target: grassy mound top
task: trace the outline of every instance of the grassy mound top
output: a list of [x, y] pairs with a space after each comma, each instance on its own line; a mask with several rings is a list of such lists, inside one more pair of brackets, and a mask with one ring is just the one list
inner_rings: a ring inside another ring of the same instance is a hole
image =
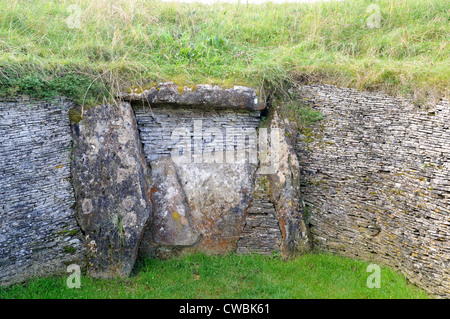
[[450, 79], [449, 44], [449, 6], [447, 0], [422, 0], [336, 1], [307, 4], [222, 4], [212, 5], [172, 3], [152, 0], [64, 0], [60, 1], [12, 0], [0, 2], [0, 96], [22, 93], [44, 98], [64, 94], [81, 104], [93, 104], [113, 95], [119, 90], [146, 85], [151, 82], [171, 80], [181, 84], [192, 85], [201, 83], [225, 86], [239, 84], [286, 93], [292, 80], [319, 82], [370, 90], [383, 90], [391, 94], [412, 95], [418, 99], [448, 97]]

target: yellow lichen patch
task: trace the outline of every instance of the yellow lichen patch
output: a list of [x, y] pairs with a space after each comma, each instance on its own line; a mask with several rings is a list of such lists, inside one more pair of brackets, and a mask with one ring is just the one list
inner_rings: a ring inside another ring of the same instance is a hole
[[176, 211], [174, 211], [172, 215], [176, 223], [176, 224], [181, 226], [180, 219], [181, 215]]
[[197, 89], [197, 85], [186, 85], [186, 83], [182, 84], [180, 84], [176, 82], [173, 83], [177, 86], [177, 88], [178, 94], [181, 95], [185, 93], [185, 90], [189, 92], [192, 92], [196, 90]]

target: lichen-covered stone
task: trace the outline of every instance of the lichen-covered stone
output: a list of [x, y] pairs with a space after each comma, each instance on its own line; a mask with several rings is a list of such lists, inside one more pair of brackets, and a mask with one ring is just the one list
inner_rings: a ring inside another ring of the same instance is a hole
[[254, 110], [261, 110], [265, 107], [264, 102], [259, 99], [255, 89], [242, 86], [234, 86], [233, 88], [223, 89], [217, 86], [209, 85], [196, 85], [194, 90], [191, 88], [177, 85], [172, 82], [164, 82], [150, 88], [141, 93], [122, 93], [121, 98], [126, 101], [141, 102], [145, 104], [155, 105], [174, 105], [186, 107], [199, 106], [210, 108], [222, 108]]
[[152, 206], [150, 201], [149, 178], [148, 168], [143, 155], [133, 112], [128, 102], [115, 105], [101, 105], [85, 110], [79, 123], [72, 123], [72, 129], [74, 141], [72, 167], [73, 182], [77, 203], [77, 216], [84, 233], [87, 247], [88, 275], [95, 277], [125, 276], [130, 273], [136, 260], [139, 243], [149, 222]]
[[[299, 198], [299, 166], [294, 149], [283, 134], [277, 136], [280, 142], [275, 145], [278, 162], [276, 167], [266, 167], [257, 156], [258, 142], [269, 136], [258, 137], [260, 112], [242, 110], [205, 108], [198, 106], [180, 108], [175, 106], [169, 101], [167, 105], [157, 104], [152, 107], [133, 104], [146, 158], [150, 166], [159, 170], [161, 166], [161, 159], [172, 155], [173, 163], [177, 174], [171, 168], [166, 181], [159, 177], [154, 178], [152, 189], [161, 193], [157, 196], [159, 204], [154, 206], [154, 221], [153, 234], [146, 237], [141, 251], [145, 255], [158, 255], [157, 240], [168, 252], [177, 242], [183, 243], [182, 237], [187, 234], [174, 232], [174, 224], [172, 216], [174, 208], [171, 200], [162, 201], [158, 199], [166, 197], [169, 190], [185, 196], [176, 196], [176, 202], [181, 204], [184, 197], [186, 205], [182, 205], [184, 212], [189, 212], [189, 227], [202, 236], [194, 245], [196, 250], [219, 253], [237, 250], [242, 253], [250, 251], [264, 253], [278, 252], [287, 257], [299, 252], [308, 250], [310, 244]], [[254, 199], [255, 175], [257, 170], [272, 185], [273, 190], [266, 193], [266, 198], [262, 201]], [[181, 162], [173, 157], [178, 151], [179, 144], [184, 141], [182, 145], [188, 156]], [[285, 125], [275, 116], [271, 124], [275, 130], [284, 131]], [[265, 216], [250, 213], [270, 204], [271, 208]], [[264, 233], [259, 233], [251, 226], [256, 224], [263, 225], [260, 229]], [[214, 156], [210, 156], [212, 143], [215, 149]], [[176, 134], [177, 130], [184, 134], [182, 139]], [[208, 132], [215, 132], [214, 140]]]
[[203, 235], [196, 249], [207, 252], [224, 253], [236, 250], [237, 242], [244, 223], [245, 213], [251, 200], [252, 190], [256, 165], [247, 163], [239, 164], [199, 164], [178, 164], [177, 169], [180, 181], [184, 188], [191, 214], [194, 228]]
[[[170, 157], [180, 139], [173, 137], [173, 132], [179, 129], [185, 130], [190, 150], [192, 141], [199, 141], [198, 145], [199, 153], [193, 152], [186, 162], [174, 161], [175, 172], [168, 177], [166, 186], [160, 187], [161, 183], [152, 181], [155, 190], [161, 194], [151, 192], [153, 196], [157, 195], [164, 199], [164, 193], [171, 189], [184, 193], [185, 201], [184, 211], [188, 212], [190, 229], [201, 236], [195, 243], [195, 249], [207, 252], [223, 253], [231, 251], [236, 248], [245, 217], [245, 212], [251, 199], [254, 176], [257, 165], [256, 160], [252, 163], [247, 155], [242, 162], [237, 160], [239, 151], [249, 152], [249, 143], [232, 146], [233, 161], [227, 162], [226, 151], [223, 144], [226, 140], [227, 129], [236, 129], [235, 136], [244, 138], [246, 132], [256, 132], [259, 122], [259, 112], [242, 110], [220, 109], [204, 109], [200, 107], [191, 107], [181, 108], [170, 105], [149, 108], [138, 105], [133, 105], [146, 158], [152, 169], [161, 167], [161, 159]], [[171, 201], [162, 202], [154, 212], [154, 223], [161, 227], [153, 227], [154, 234], [146, 237], [141, 250], [142, 255], [158, 255], [157, 251], [170, 251], [169, 242], [176, 246], [184, 242], [182, 239], [177, 245], [177, 233], [166, 231], [173, 228], [173, 220], [162, 216], [162, 212], [166, 211], [173, 215]], [[211, 138], [207, 133], [212, 128], [219, 136], [215, 136], [217, 151], [222, 161], [217, 163], [211, 160], [209, 147]], [[154, 243], [148, 242], [152, 238], [165, 238], [165, 243], [161, 249]], [[168, 240], [166, 234], [172, 234], [176, 237]], [[198, 132], [194, 127], [199, 120]], [[200, 154], [199, 163], [194, 159]], [[184, 197], [177, 197], [177, 203]], [[160, 234], [155, 233], [160, 230]]]
[[268, 178], [270, 191], [270, 198], [275, 207], [278, 217], [282, 238], [281, 251], [283, 255], [288, 257], [303, 252], [310, 250], [311, 245], [305, 220], [302, 211], [300, 192], [300, 168], [294, 146], [289, 138], [287, 138], [289, 122], [284, 123], [278, 116], [277, 112], [274, 112], [270, 124], [270, 129], [278, 132], [278, 141], [276, 148], [271, 151], [276, 152], [277, 156], [273, 164], [273, 172], [265, 175]]
[[151, 240], [156, 244], [161, 245], [184, 246], [189, 246], [195, 244], [199, 239], [200, 235], [192, 229], [190, 208], [187, 204], [184, 190], [180, 182], [175, 165], [170, 156], [153, 161], [151, 164], [152, 181], [151, 192], [153, 207], [153, 222], [147, 231], [152, 238], [144, 238], [147, 240]]

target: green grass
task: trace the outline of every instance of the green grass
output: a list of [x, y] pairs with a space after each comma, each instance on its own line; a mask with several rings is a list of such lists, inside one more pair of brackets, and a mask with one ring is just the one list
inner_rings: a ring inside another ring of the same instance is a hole
[[[309, 4], [266, 4], [262, 5], [226, 4], [214, 5], [169, 3], [152, 0], [64, 0], [60, 1], [13, 0], [0, 2], [0, 96], [23, 93], [48, 99], [57, 94], [64, 94], [76, 100], [80, 104], [95, 104], [113, 96], [117, 91], [131, 86], [144, 87], [150, 82], [172, 80], [181, 84], [213, 83], [220, 85], [244, 84], [284, 94], [293, 80], [320, 82], [371, 90], [376, 89], [395, 94], [411, 94], [416, 98], [431, 99], [449, 95], [449, 4], [447, 0], [371, 0], [313, 3]], [[373, 12], [366, 11], [373, 2], [380, 7], [381, 23], [380, 28], [369, 28], [366, 23]], [[69, 28], [66, 20], [77, 12], [67, 10], [72, 3], [78, 3], [80, 10], [80, 28]]]
[[151, 298], [320, 298], [428, 298], [427, 293], [407, 283], [405, 278], [389, 268], [381, 267], [381, 287], [369, 289], [366, 284], [367, 278], [371, 273], [366, 271], [368, 263], [324, 253], [302, 255], [289, 261], [285, 261], [273, 256], [245, 255], [210, 256], [202, 254], [194, 254], [166, 260], [147, 260], [140, 263], [134, 276], [126, 279], [119, 278], [110, 280], [82, 277], [80, 289], [71, 289], [66, 286], [66, 277], [54, 278], [44, 278], [33, 280], [24, 286], [18, 285], [8, 288], [0, 288], [0, 298]]

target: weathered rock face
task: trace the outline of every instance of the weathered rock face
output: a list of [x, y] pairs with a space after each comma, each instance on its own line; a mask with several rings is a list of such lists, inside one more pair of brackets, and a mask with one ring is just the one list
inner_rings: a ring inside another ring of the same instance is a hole
[[308, 231], [302, 211], [300, 195], [300, 169], [294, 146], [292, 142], [286, 135], [293, 136], [293, 132], [289, 133], [288, 128], [288, 122], [283, 123], [275, 111], [271, 124], [271, 130], [276, 130], [279, 132], [278, 153], [278, 159], [274, 168], [273, 174], [267, 175], [270, 182], [270, 196], [278, 215], [283, 240], [281, 246], [283, 254], [287, 256], [302, 252], [307, 251], [311, 248], [308, 235]]
[[245, 218], [247, 209], [250, 203], [256, 165], [248, 164], [192, 164], [179, 165], [178, 169], [180, 180], [185, 189], [188, 204], [190, 208], [194, 227], [203, 235], [196, 248], [202, 251], [220, 253], [224, 253], [235, 250]]
[[7, 285], [27, 280], [35, 276], [46, 276], [66, 273], [67, 266], [74, 263], [84, 268], [84, 247], [82, 234], [77, 224], [73, 207], [75, 203], [73, 191], [70, 181], [71, 138], [68, 111], [72, 105], [66, 98], [48, 102], [20, 98], [0, 101], [0, 285]]
[[72, 123], [72, 132], [74, 141], [72, 167], [73, 182], [77, 203], [77, 216], [84, 233], [87, 247], [88, 275], [95, 277], [127, 276], [131, 271], [137, 256], [138, 247], [144, 231], [149, 222], [152, 206], [150, 201], [149, 176], [147, 165], [143, 156], [132, 109], [128, 103], [122, 103], [118, 105], [101, 105], [85, 110], [82, 120], [77, 123]]
[[344, 255], [382, 263], [398, 269], [412, 282], [435, 295], [450, 297], [450, 211], [448, 205], [450, 193], [449, 167], [450, 163], [450, 104], [444, 100], [436, 104], [433, 110], [422, 111], [407, 101], [380, 94], [326, 86], [302, 86], [299, 92], [302, 102], [322, 112], [326, 118], [307, 136], [301, 136], [297, 147], [302, 175], [302, 196], [311, 209], [310, 225], [315, 244], [321, 248]]
[[155, 244], [177, 246], [189, 246], [195, 244], [199, 239], [199, 234], [192, 229], [191, 212], [186, 200], [184, 191], [177, 173], [177, 169], [170, 156], [152, 162], [152, 190], [151, 188], [153, 208], [154, 221], [148, 231], [153, 236], [147, 240], [152, 240]]

